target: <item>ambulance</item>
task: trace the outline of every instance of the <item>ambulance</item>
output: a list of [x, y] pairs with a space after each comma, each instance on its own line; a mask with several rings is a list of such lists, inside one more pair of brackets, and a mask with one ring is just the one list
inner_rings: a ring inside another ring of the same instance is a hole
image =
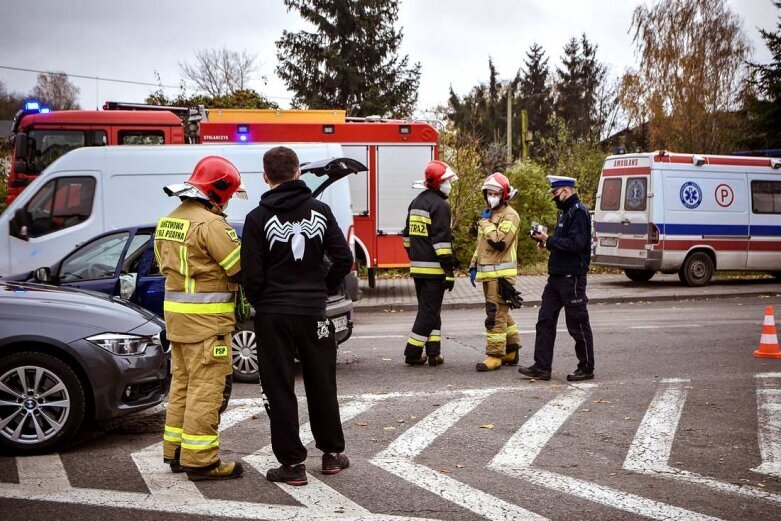
[[595, 247], [592, 262], [596, 265], [621, 268], [631, 280], [641, 282], [650, 280], [656, 272], [677, 273], [682, 283], [689, 286], [703, 286], [711, 281], [715, 270], [765, 271], [781, 279], [781, 160], [772, 158], [682, 154], [659, 151], [646, 153], [609, 156], [605, 161], [598, 188], [594, 214]]

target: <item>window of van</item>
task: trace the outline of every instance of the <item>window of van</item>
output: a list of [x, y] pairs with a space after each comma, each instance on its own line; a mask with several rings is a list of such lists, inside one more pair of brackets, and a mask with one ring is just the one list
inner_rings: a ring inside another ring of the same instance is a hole
[[646, 196], [647, 192], [647, 177], [635, 177], [627, 179], [626, 189], [624, 203], [624, 211], [646, 211], [647, 200]]
[[760, 214], [781, 214], [781, 182], [773, 181], [752, 181], [751, 185], [752, 193], [752, 203], [753, 213]]
[[160, 145], [165, 144], [164, 132], [157, 130], [120, 130], [118, 133], [118, 143], [121, 145]]
[[107, 142], [107, 133], [102, 130], [54, 130], [43, 129], [28, 131], [29, 155], [29, 161], [30, 171], [36, 173], [41, 172], [56, 159], [71, 150], [86, 146], [105, 146]]
[[67, 177], [52, 180], [45, 184], [32, 198], [25, 207], [31, 227], [29, 233], [31, 237], [39, 237], [81, 223], [88, 219], [91, 214], [95, 190], [95, 179], [91, 177]]
[[602, 195], [600, 205], [600, 210], [607, 211], [617, 211], [620, 207], [622, 182], [622, 178], [618, 177], [614, 178], [608, 178], [604, 179], [603, 184]]

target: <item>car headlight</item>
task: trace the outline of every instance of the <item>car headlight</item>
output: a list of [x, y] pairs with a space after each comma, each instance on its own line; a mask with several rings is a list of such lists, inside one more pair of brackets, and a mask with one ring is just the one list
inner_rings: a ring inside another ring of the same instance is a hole
[[118, 333], [105, 333], [86, 338], [87, 340], [98, 346], [103, 348], [112, 353], [118, 355], [139, 355], [144, 353], [149, 344], [160, 345], [160, 340], [152, 337]]

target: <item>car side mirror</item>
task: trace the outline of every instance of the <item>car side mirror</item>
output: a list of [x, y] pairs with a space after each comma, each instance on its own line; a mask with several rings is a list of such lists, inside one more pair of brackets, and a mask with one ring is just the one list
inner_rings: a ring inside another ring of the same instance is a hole
[[39, 267], [34, 272], [34, 278], [37, 282], [44, 283], [50, 283], [52, 280], [52, 273], [50, 267]]
[[27, 212], [25, 208], [20, 208], [15, 211], [14, 216], [9, 222], [9, 234], [17, 238], [27, 241], [29, 240], [29, 220]]
[[28, 151], [28, 141], [27, 135], [20, 133], [15, 135], [14, 144], [14, 154], [17, 159], [27, 159]]

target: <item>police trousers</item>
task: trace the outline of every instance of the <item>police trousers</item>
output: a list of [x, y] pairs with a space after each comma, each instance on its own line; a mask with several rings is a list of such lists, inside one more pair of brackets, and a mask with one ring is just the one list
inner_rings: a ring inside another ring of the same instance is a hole
[[443, 279], [437, 279], [414, 277], [415, 286], [418, 306], [416, 318], [406, 344], [405, 351], [405, 358], [420, 358], [425, 346], [426, 356], [438, 356], [441, 352], [441, 311], [445, 288]]
[[303, 462], [307, 456], [307, 450], [300, 440], [299, 429], [298, 400], [294, 392], [295, 372], [295, 355], [299, 358], [306, 396], [311, 429], [317, 448], [326, 453], [340, 453], [344, 451], [345, 444], [337, 396], [336, 367], [336, 353], [337, 347], [333, 324], [327, 318], [284, 314], [262, 313], [255, 316], [255, 330], [259, 340], [258, 345], [259, 368], [261, 382], [268, 399], [272, 450], [279, 463], [293, 465]]
[[561, 310], [564, 307], [567, 328], [570, 335], [575, 341], [575, 350], [578, 360], [578, 368], [588, 372], [593, 372], [594, 368], [593, 338], [587, 306], [586, 285], [586, 275], [550, 275], [544, 289], [536, 327], [536, 334], [534, 360], [537, 367], [546, 370], [551, 370], [558, 318]]
[[164, 460], [173, 461], [178, 451], [180, 464], [187, 469], [206, 470], [216, 467], [220, 462], [219, 452], [220, 438], [218, 430], [220, 415], [226, 408], [230, 396], [232, 379], [231, 334], [221, 334], [197, 343], [182, 343], [172, 342], [172, 380], [170, 386], [163, 438]]
[[501, 357], [518, 350], [521, 345], [519, 330], [511, 316], [509, 307], [499, 294], [499, 279], [482, 281], [485, 300], [486, 317], [485, 321], [486, 337], [486, 354], [490, 356]]

